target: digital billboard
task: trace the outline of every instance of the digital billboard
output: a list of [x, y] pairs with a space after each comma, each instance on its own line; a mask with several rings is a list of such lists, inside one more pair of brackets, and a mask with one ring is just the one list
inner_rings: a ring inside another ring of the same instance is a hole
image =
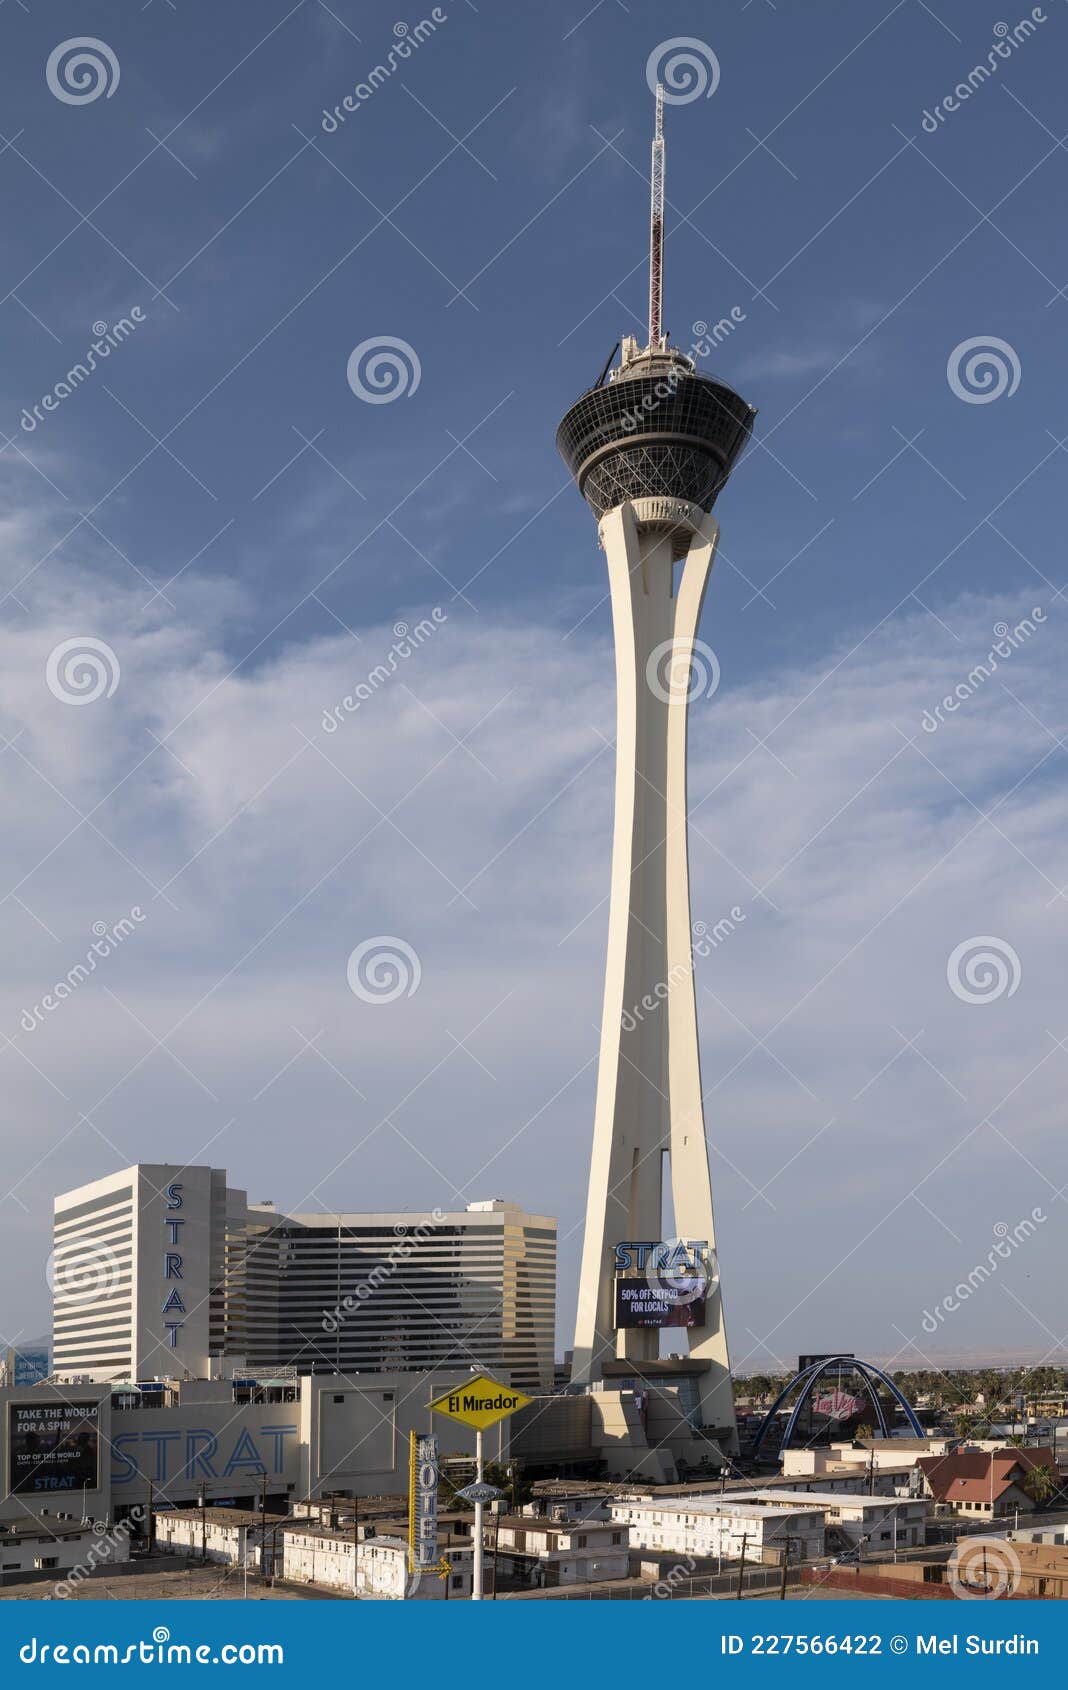
[[850, 1360], [854, 1359], [854, 1352], [837, 1351], [839, 1352], [813, 1353], [800, 1355], [798, 1361], [798, 1373], [803, 1372], [818, 1362], [828, 1362], [842, 1358]]
[[39, 1403], [13, 1403], [9, 1405], [8, 1440], [8, 1479], [10, 1493], [56, 1493], [98, 1489], [99, 1437], [97, 1402], [43, 1401]]
[[700, 1327], [705, 1323], [705, 1297], [707, 1282], [702, 1278], [678, 1278], [652, 1285], [645, 1277], [618, 1277], [615, 1281], [615, 1325], [621, 1329], [643, 1328]]

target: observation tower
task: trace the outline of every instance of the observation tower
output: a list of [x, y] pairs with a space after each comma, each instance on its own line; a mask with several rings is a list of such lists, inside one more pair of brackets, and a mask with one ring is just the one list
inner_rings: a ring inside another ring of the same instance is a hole
[[[607, 957], [595, 1119], [572, 1379], [574, 1384], [677, 1382], [693, 1420], [729, 1451], [736, 1448], [732, 1389], [715, 1243], [710, 1171], [704, 1124], [693, 969], [687, 838], [687, 719], [690, 700], [704, 689], [694, 641], [720, 531], [711, 511], [751, 433], [755, 410], [723, 381], [698, 373], [694, 357], [670, 345], [662, 324], [664, 221], [663, 90], [658, 87], [652, 159], [648, 344], [624, 336], [619, 363], [573, 404], [558, 427], [557, 446], [595, 518], [610, 580], [617, 678], [616, 785]], [[679, 1328], [672, 1350], [686, 1337], [689, 1357], [660, 1358], [662, 1329]], [[669, 1164], [675, 1238], [664, 1238], [665, 1161]]]

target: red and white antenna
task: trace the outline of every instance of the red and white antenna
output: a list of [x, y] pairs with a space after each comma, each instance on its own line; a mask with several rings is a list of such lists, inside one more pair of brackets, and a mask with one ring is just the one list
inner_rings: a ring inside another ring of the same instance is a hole
[[658, 347], [662, 336], [663, 249], [664, 245], [664, 160], [663, 115], [664, 92], [662, 84], [657, 83], [655, 98], [655, 131], [652, 146], [650, 236], [649, 305], [649, 344], [651, 348]]

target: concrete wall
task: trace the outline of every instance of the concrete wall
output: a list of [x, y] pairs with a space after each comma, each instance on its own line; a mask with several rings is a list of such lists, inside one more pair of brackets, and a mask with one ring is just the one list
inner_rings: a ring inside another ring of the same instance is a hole
[[[95, 1384], [0, 1389], [0, 1518], [24, 1518], [26, 1510], [83, 1508], [82, 1487], [10, 1495], [9, 1404], [95, 1402], [99, 1429], [99, 1481], [84, 1492], [84, 1514], [95, 1520], [115, 1519], [136, 1508], [191, 1507], [204, 1496], [205, 1503], [259, 1506], [265, 1475], [269, 1511], [299, 1499], [335, 1492], [360, 1496], [407, 1493], [410, 1430], [436, 1433], [442, 1457], [474, 1456], [475, 1432], [429, 1412], [430, 1401], [470, 1376], [452, 1369], [438, 1373], [377, 1375], [351, 1380], [322, 1375], [300, 1379], [297, 1400], [255, 1404], [237, 1403], [227, 1381], [192, 1381], [178, 1386], [178, 1399], [169, 1406], [125, 1408], [114, 1407], [110, 1386]], [[508, 1460], [509, 1426], [507, 1419], [485, 1433], [485, 1460], [499, 1462]]]
[[[366, 1599], [391, 1600], [437, 1600], [470, 1598], [472, 1550], [453, 1546], [444, 1551], [453, 1566], [447, 1582], [431, 1572], [409, 1576], [407, 1544], [391, 1538], [370, 1538], [359, 1542], [356, 1575], [356, 1594]], [[288, 1580], [352, 1594], [354, 1581], [353, 1565], [356, 1548], [352, 1540], [290, 1530], [284, 1534], [283, 1577]]]
[[205, 1560], [228, 1565], [240, 1565], [244, 1556], [250, 1569], [259, 1569], [261, 1562], [261, 1545], [259, 1528], [250, 1529], [209, 1520], [203, 1523], [199, 1519], [177, 1518], [162, 1513], [155, 1515], [155, 1548], [161, 1552], [201, 1555], [206, 1549]]
[[112, 1565], [128, 1561], [130, 1557], [129, 1539], [125, 1533], [97, 1534], [88, 1528], [84, 1533], [73, 1536], [51, 1537], [47, 1531], [16, 1537], [0, 1536], [0, 1567], [4, 1576], [37, 1570], [42, 1561], [54, 1562], [53, 1576], [62, 1577], [63, 1572], [83, 1567], [87, 1578], [97, 1566]]

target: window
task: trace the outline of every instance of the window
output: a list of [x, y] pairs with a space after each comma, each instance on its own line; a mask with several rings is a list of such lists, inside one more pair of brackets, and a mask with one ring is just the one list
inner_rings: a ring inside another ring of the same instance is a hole
[[343, 1394], [335, 1394], [332, 1398], [334, 1405], [343, 1404], [345, 1399]]
[[588, 1537], [584, 1534], [578, 1536], [576, 1541], [577, 1543], [577, 1547], [581, 1549], [587, 1547], [588, 1541]]
[[58, 1567], [59, 1563], [57, 1556], [44, 1556], [35, 1558], [35, 1567], [38, 1569], [49, 1569]]
[[612, 1533], [611, 1538], [612, 1545], [617, 1545], [621, 1543], [622, 1539], [622, 1533], [617, 1531]]
[[453, 1574], [451, 1580], [451, 1588], [455, 1590], [463, 1589], [464, 1579], [462, 1574]]

